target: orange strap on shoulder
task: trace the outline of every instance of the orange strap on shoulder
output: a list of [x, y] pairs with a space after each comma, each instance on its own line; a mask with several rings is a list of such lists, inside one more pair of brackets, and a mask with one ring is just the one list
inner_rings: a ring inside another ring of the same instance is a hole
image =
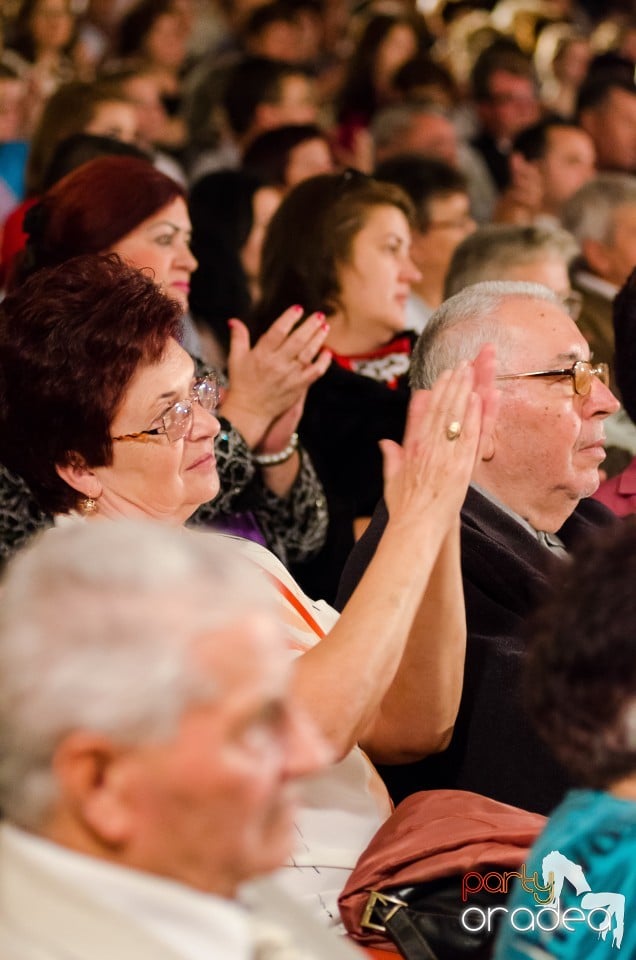
[[293, 592], [275, 575], [268, 572], [268, 576], [280, 594], [288, 601], [316, 635], [321, 639], [325, 637], [326, 633], [306, 608], [302, 604]]

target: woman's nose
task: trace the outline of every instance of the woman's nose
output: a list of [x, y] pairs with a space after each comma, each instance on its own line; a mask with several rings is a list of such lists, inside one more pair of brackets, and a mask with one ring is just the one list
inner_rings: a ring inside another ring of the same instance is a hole
[[421, 279], [422, 275], [421, 273], [410, 256], [407, 256], [404, 263], [403, 274], [404, 279], [411, 283], [417, 282]]
[[220, 423], [216, 416], [214, 411], [207, 410], [197, 402], [193, 402], [192, 407], [192, 425], [190, 433], [190, 439], [197, 439], [203, 436], [209, 436], [215, 439], [221, 429]]
[[192, 273], [198, 268], [198, 262], [188, 245], [185, 242], [181, 247], [178, 259], [179, 261], [179, 266], [183, 267]]

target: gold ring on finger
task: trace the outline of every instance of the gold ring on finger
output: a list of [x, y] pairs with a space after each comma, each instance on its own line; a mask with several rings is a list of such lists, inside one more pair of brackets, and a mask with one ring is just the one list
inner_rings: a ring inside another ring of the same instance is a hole
[[461, 423], [455, 420], [450, 423], [446, 429], [446, 435], [448, 440], [451, 441], [458, 439], [461, 433]]

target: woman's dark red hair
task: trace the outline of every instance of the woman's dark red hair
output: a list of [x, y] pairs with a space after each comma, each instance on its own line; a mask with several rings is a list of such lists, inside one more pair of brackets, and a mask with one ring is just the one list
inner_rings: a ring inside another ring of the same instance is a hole
[[45, 511], [66, 513], [75, 508], [81, 496], [58, 476], [56, 466], [81, 462], [92, 468], [113, 462], [110, 426], [135, 372], [142, 365], [158, 363], [171, 337], [178, 339], [181, 331], [181, 306], [163, 295], [150, 279], [112, 255], [75, 257], [61, 266], [39, 270], [0, 304], [0, 461], [24, 479]]
[[26, 215], [24, 227], [29, 237], [22, 259], [18, 265], [13, 285], [19, 284], [30, 274], [39, 268], [60, 264], [73, 257], [85, 254], [105, 252], [139, 225], [178, 197], [185, 197], [182, 186], [155, 168], [150, 161], [136, 157], [106, 156], [87, 162], [54, 185]]

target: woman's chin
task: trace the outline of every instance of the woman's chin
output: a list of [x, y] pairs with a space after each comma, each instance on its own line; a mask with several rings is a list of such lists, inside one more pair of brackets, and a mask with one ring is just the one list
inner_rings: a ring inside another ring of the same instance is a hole
[[166, 291], [168, 296], [172, 299], [178, 302], [184, 312], [187, 312], [189, 305], [189, 286], [169, 285]]
[[201, 506], [214, 500], [218, 495], [220, 488], [220, 483], [216, 474], [214, 481], [204, 485], [197, 485], [196, 489], [190, 488], [189, 493], [182, 503], [181, 508], [175, 511], [175, 517], [179, 518], [182, 523], [186, 522]]
[[218, 475], [215, 469], [214, 473], [214, 477], [207, 486], [207, 492], [202, 491], [200, 500], [198, 505], [200, 506], [215, 499], [219, 493], [220, 489], [220, 483]]

